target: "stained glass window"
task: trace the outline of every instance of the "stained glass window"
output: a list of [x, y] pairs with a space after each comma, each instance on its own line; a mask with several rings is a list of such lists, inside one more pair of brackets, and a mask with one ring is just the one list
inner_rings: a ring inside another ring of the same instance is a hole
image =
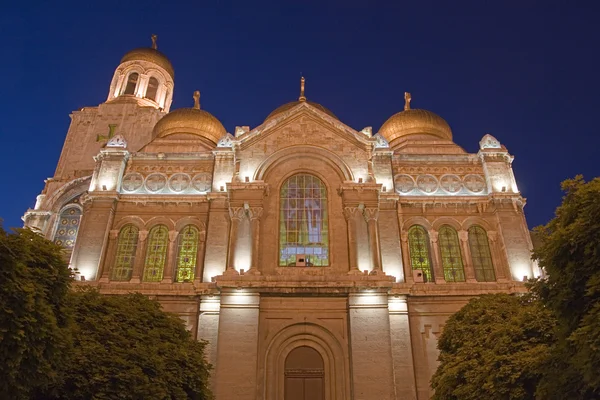
[[191, 282], [194, 278], [194, 273], [196, 265], [198, 246], [199, 232], [197, 228], [191, 225], [187, 225], [183, 229], [179, 234], [177, 265], [175, 280], [177, 282]]
[[59, 245], [69, 250], [72, 250], [75, 244], [79, 228], [82, 213], [80, 209], [76, 207], [70, 207], [65, 209], [60, 213], [54, 237], [54, 242]]
[[112, 275], [111, 279], [117, 281], [130, 281], [134, 265], [136, 251], [138, 243], [138, 228], [133, 225], [126, 225], [120, 230], [117, 242], [117, 247], [115, 261], [112, 270]]
[[131, 95], [135, 94], [135, 90], [137, 85], [138, 77], [139, 79], [139, 74], [134, 72], [129, 75], [127, 79], [126, 86], [124, 91], [123, 94], [127, 94]]
[[148, 282], [159, 282], [162, 280], [166, 261], [167, 251], [169, 240], [168, 230], [166, 226], [162, 225], [158, 225], [151, 229], [148, 238], [148, 244], [146, 252], [146, 256], [143, 277], [143, 281]]
[[298, 265], [313, 266], [329, 266], [328, 226], [327, 205], [327, 194], [326, 187], [320, 179], [314, 176], [306, 174], [298, 174], [291, 177], [283, 184], [280, 194], [280, 227], [279, 231], [280, 253], [279, 266], [294, 266]]
[[426, 281], [429, 282], [433, 281], [433, 272], [429, 249], [429, 237], [425, 229], [419, 225], [414, 225], [408, 230], [409, 251], [412, 270], [422, 270]]
[[447, 282], [461, 282], [465, 281], [464, 270], [458, 235], [455, 229], [447, 225], [445, 225], [440, 228], [438, 238], [442, 261], [442, 265], [444, 273], [444, 277]]
[[496, 280], [487, 234], [483, 228], [479, 226], [473, 226], [468, 230], [469, 244], [470, 250], [475, 273], [475, 277], [477, 281], [486, 282], [490, 282]]
[[146, 95], [145, 97], [151, 100], [156, 100], [156, 97], [158, 89], [159, 84], [157, 79], [155, 77], [151, 77], [148, 82], [148, 86], [146, 91]]

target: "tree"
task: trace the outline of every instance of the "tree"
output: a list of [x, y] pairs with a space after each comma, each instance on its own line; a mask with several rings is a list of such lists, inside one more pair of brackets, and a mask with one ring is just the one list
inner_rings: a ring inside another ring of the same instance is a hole
[[600, 398], [600, 312], [600, 177], [586, 183], [580, 175], [574, 179], [565, 181], [562, 185], [565, 194], [561, 206], [557, 208], [555, 218], [546, 225], [535, 230], [542, 244], [534, 251], [534, 257], [547, 274], [547, 278], [541, 280], [534, 284], [532, 289], [547, 308], [553, 312], [558, 321], [557, 342], [552, 351], [552, 355], [544, 367], [544, 378], [540, 383], [538, 391], [540, 398], [549, 399], [575, 398], [580, 399], [595, 399]]
[[3, 398], [18, 399], [28, 398], [38, 391], [52, 384], [57, 378], [57, 372], [68, 349], [68, 319], [67, 298], [71, 280], [71, 273], [63, 257], [63, 249], [28, 229], [16, 229], [14, 233], [8, 233], [0, 227], [0, 377], [0, 392]]
[[206, 342], [194, 340], [179, 317], [162, 311], [159, 303], [140, 294], [113, 296], [102, 295], [94, 289], [83, 288], [73, 292], [71, 299], [74, 322], [72, 328], [73, 346], [62, 374], [62, 382], [43, 398], [78, 399], [212, 399], [208, 386], [210, 366], [205, 360], [204, 353]]
[[432, 387], [435, 391], [434, 399], [454, 400], [507, 399], [533, 399], [537, 383], [541, 377], [538, 369], [540, 365], [548, 356], [549, 346], [554, 340], [554, 321], [550, 312], [546, 310], [531, 296], [518, 297], [505, 294], [492, 294], [473, 299], [459, 311], [448, 319], [438, 343], [440, 351], [440, 364], [432, 379]]

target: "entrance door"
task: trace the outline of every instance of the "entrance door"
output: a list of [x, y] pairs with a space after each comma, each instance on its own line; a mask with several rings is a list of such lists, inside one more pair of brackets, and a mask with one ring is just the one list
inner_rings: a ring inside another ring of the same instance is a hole
[[322, 357], [315, 349], [306, 346], [302, 346], [291, 351], [287, 357], [285, 363], [285, 400], [324, 400], [324, 365]]

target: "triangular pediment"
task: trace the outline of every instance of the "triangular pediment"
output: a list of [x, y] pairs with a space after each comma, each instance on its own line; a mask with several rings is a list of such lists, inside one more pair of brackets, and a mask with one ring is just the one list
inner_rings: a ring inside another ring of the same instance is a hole
[[[371, 148], [376, 142], [376, 138], [355, 130], [333, 117], [306, 102], [301, 103], [284, 112], [280, 113], [276, 116], [267, 120], [262, 124], [254, 128], [248, 132], [236, 137], [242, 148], [246, 148], [267, 139], [268, 137], [284, 132], [292, 126], [299, 124], [305, 126], [309, 124], [317, 126], [320, 131], [329, 132], [359, 148], [365, 150]], [[310, 135], [315, 132], [305, 131], [299, 133], [303, 135]]]

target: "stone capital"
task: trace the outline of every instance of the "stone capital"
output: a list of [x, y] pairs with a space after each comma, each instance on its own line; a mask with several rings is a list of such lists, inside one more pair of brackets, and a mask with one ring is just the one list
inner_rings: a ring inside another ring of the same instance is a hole
[[496, 231], [487, 231], [487, 235], [489, 240], [493, 242], [495, 242], [497, 240], [498, 236], [498, 232]]
[[363, 213], [364, 217], [367, 222], [373, 221], [377, 221], [378, 219], [379, 209], [377, 208], [364, 208]]
[[147, 238], [149, 232], [146, 230], [140, 230], [138, 234], [138, 238], [140, 242], [144, 242]]
[[349, 220], [355, 216], [358, 209], [357, 207], [344, 207], [343, 209], [343, 213], [346, 220]]
[[244, 217], [245, 213], [245, 211], [243, 207], [231, 207], [230, 206], [229, 211], [230, 218], [233, 222], [234, 220], [239, 221]]
[[460, 241], [465, 242], [469, 241], [468, 240], [468, 231], [464, 230], [460, 230], [459, 232], [458, 230], [458, 234]]
[[174, 231], [169, 231], [169, 241], [172, 242], [176, 241], [177, 238], [179, 233], [178, 231], [172, 230]]
[[250, 209], [249, 207], [248, 214], [249, 218], [253, 221], [256, 220], [260, 220], [261, 216], [262, 218], [263, 210], [265, 210], [261, 207], [251, 207]]
[[405, 231], [401, 232], [401, 241], [405, 243], [409, 242], [408, 241], [408, 232], [403, 232]]
[[112, 240], [113, 240], [117, 239], [120, 232], [120, 230], [110, 230], [109, 234], [109, 238]]
[[439, 235], [438, 231], [434, 230], [430, 230], [428, 231], [430, 239], [433, 243], [436, 243], [438, 241], [438, 237]]

